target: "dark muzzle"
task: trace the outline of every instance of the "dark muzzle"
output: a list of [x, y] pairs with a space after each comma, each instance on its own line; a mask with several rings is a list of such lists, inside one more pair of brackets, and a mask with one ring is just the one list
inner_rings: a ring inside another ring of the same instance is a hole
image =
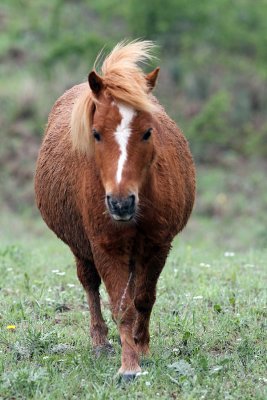
[[107, 195], [106, 198], [107, 205], [110, 213], [113, 218], [118, 221], [127, 221], [131, 220], [134, 215], [135, 211], [135, 195], [131, 195], [127, 197], [122, 198], [120, 197], [114, 197], [110, 195]]

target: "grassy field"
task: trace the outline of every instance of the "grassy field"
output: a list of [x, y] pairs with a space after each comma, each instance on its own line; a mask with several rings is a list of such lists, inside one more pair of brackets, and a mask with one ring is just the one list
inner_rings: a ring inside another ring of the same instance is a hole
[[[266, 188], [267, 154], [267, 51], [267, 0], [237, 0], [197, 1], [169, 0], [163, 2], [92, 0], [67, 1], [57, 0], [1, 0], [0, 5], [0, 104], [0, 355], [0, 399], [187, 399], [263, 399], [267, 399], [266, 351], [267, 305], [266, 297], [267, 251], [267, 192]], [[122, 38], [152, 38], [158, 46], [155, 63], [161, 67], [160, 79], [155, 93], [186, 134], [197, 164], [198, 197], [194, 214], [187, 228], [176, 240], [158, 286], [158, 296], [151, 322], [151, 358], [142, 361], [143, 375], [128, 385], [120, 383], [116, 374], [120, 364], [120, 349], [116, 327], [111, 320], [106, 293], [102, 287], [104, 314], [109, 326], [109, 336], [117, 351], [114, 355], [96, 359], [92, 353], [89, 335], [89, 315], [84, 293], [77, 279], [73, 259], [69, 251], [41, 222], [33, 208], [34, 199], [32, 177], [42, 133], [52, 104], [68, 87], [85, 80], [97, 54], [104, 45], [107, 52]]]
[[32, 223], [28, 218], [18, 219], [7, 215], [2, 221], [0, 256], [0, 305], [0, 399], [194, 399], [266, 399], [266, 314], [266, 270], [267, 250], [263, 248], [233, 251], [232, 247], [225, 247], [226, 240], [214, 243], [211, 232], [215, 232], [217, 228], [210, 220], [192, 220], [187, 229], [175, 242], [164, 271], [159, 281], [157, 302], [154, 308], [151, 327], [151, 357], [142, 361], [143, 375], [130, 384], [120, 383], [116, 374], [120, 364], [120, 349], [116, 327], [111, 319], [105, 292], [102, 288], [104, 314], [109, 326], [109, 336], [116, 349], [116, 355], [96, 357], [92, 354], [88, 330], [89, 318], [84, 292], [77, 279], [73, 259], [68, 249], [39, 222]]

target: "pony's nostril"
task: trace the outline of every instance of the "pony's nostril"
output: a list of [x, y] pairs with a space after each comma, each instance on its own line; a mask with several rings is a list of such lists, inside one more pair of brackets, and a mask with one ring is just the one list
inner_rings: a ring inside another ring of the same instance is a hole
[[135, 204], [135, 195], [130, 195], [129, 198], [129, 203], [130, 207], [133, 207]]
[[107, 203], [109, 207], [111, 210], [116, 209], [119, 205], [119, 201], [115, 198], [109, 195], [106, 196]]
[[108, 195], [106, 197], [106, 202], [108, 207], [112, 212], [114, 209], [115, 206], [116, 208], [116, 200], [114, 200], [114, 198], [112, 196]]

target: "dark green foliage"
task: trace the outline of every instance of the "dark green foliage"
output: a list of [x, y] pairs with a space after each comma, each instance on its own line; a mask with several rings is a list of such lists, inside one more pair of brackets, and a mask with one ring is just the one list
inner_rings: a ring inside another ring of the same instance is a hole
[[155, 39], [162, 47], [163, 56], [168, 63], [170, 81], [166, 80], [169, 88], [163, 92], [174, 116], [181, 124], [189, 138], [196, 158], [205, 161], [215, 161], [219, 155], [226, 152], [230, 149], [245, 156], [267, 156], [266, 120], [265, 113], [267, 102], [266, 63], [267, 29], [266, 21], [267, 11], [267, 2], [263, 0], [252, 2], [248, 0], [240, 0], [233, 2], [229, 0], [205, 1], [200, 2], [179, 0], [156, 1], [152, 3], [140, 0], [131, 2], [131, 7], [126, 11], [132, 35]]
[[[205, 0], [198, 2], [191, 0], [178, 0], [154, 1], [132, 0], [125, 2], [114, 0], [84, 0], [74, 1], [52, 0], [48, 2], [44, 0], [2, 0], [0, 8], [1, 33], [0, 38], [0, 94], [1, 110], [0, 183], [4, 188], [1, 195], [11, 208], [20, 208], [32, 201], [32, 177], [36, 156], [49, 111], [56, 98], [71, 86], [85, 80], [100, 49], [104, 46], [107, 53], [120, 39], [144, 38], [154, 40], [159, 46], [157, 53], [161, 70], [159, 82], [156, 92], [160, 100], [188, 137], [196, 161], [216, 164], [229, 155], [248, 158], [267, 157], [267, 75], [266, 71], [267, 57], [267, 0], [216, 0]], [[20, 199], [16, 199], [14, 193], [18, 191]]]

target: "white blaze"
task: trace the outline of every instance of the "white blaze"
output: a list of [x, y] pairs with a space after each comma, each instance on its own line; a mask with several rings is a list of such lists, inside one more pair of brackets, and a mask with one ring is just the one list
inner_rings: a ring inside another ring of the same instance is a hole
[[116, 176], [117, 183], [120, 183], [122, 177], [122, 173], [124, 165], [127, 159], [127, 146], [129, 138], [131, 134], [130, 125], [135, 112], [132, 108], [119, 103], [117, 106], [122, 118], [120, 123], [117, 127], [115, 133], [115, 138], [119, 146], [120, 152], [117, 169]]

